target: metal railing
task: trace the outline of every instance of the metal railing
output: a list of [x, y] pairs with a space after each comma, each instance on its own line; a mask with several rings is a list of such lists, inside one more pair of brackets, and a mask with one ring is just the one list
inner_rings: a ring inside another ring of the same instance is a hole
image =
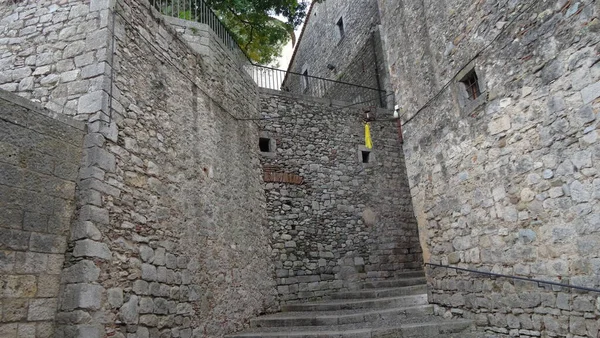
[[349, 83], [318, 77], [257, 65], [249, 65], [244, 67], [259, 87], [322, 98], [326, 98], [357, 103], [368, 103], [371, 105], [387, 106], [387, 99], [390, 95], [385, 91], [365, 86]]
[[249, 58], [240, 46], [235, 37], [224, 25], [212, 9], [208, 6], [204, 0], [150, 0], [152, 6], [158, 10], [161, 14], [189, 21], [193, 21], [208, 25], [224, 44], [228, 49], [232, 51], [235, 56], [246, 63], [251, 63]]
[[561, 287], [584, 291], [600, 293], [600, 289], [578, 286], [567, 284], [555, 282], [522, 277], [501, 274], [470, 269], [457, 267], [438, 264], [430, 263], [426, 263], [423, 265], [438, 268], [442, 268], [449, 269], [466, 272], [479, 274], [488, 276], [491, 278], [503, 278], [528, 282], [537, 283], [539, 288], [540, 286], [545, 285]]
[[253, 64], [247, 55], [240, 46], [235, 37], [225, 26], [214, 12], [204, 0], [150, 0], [150, 2], [161, 14], [189, 21], [193, 21], [208, 25], [223, 43], [233, 54], [259, 87], [318, 97], [358, 103], [364, 103], [386, 107], [389, 95], [386, 91], [359, 85], [302, 74], [277, 69]]

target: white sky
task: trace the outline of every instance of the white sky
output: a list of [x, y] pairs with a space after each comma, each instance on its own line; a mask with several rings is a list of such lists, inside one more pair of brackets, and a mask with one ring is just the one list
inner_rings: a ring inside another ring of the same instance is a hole
[[[287, 70], [289, 64], [294, 51], [294, 47], [292, 46], [291, 39], [290, 42], [283, 48], [282, 55], [278, 60], [279, 65], [278, 69]], [[296, 38], [298, 41], [300, 37], [300, 34], [304, 25], [304, 23], [297, 27], [297, 28], [295, 32]], [[305, 0], [309, 3], [309, 7], [312, 0]], [[280, 19], [285, 20], [285, 17]], [[308, 11], [308, 6], [307, 9]]]

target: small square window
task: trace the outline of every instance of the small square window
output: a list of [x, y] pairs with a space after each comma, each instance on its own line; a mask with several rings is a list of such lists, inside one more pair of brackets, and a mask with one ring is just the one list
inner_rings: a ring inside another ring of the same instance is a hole
[[267, 153], [272, 151], [271, 148], [271, 139], [267, 138], [262, 138], [262, 136], [259, 140], [259, 143], [260, 151], [263, 152]]
[[340, 18], [336, 24], [336, 26], [338, 27], [339, 39], [342, 40], [345, 34], [343, 18], [341, 16]]
[[476, 75], [475, 68], [465, 75], [465, 77], [459, 82], [463, 83], [467, 92], [468, 98], [471, 100], [475, 100], [481, 95], [481, 91], [479, 85], [477, 74]]
[[361, 150], [362, 158], [362, 163], [369, 163], [370, 159], [370, 151]]

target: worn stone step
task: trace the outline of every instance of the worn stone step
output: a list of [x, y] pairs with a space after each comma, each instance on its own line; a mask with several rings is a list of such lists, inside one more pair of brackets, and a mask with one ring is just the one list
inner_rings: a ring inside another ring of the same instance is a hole
[[389, 308], [394, 307], [407, 307], [419, 305], [424, 305], [428, 304], [428, 299], [426, 294], [421, 294], [417, 295], [390, 297], [372, 299], [340, 300], [332, 300], [319, 302], [288, 304], [282, 306], [282, 312], [305, 311], [333, 311], [340, 310], [363, 309]]
[[256, 318], [251, 320], [251, 327], [278, 327], [301, 326], [316, 326], [339, 325], [377, 321], [394, 319], [398, 321], [408, 318], [420, 316], [425, 316], [433, 314], [433, 305], [419, 305], [412, 307], [399, 307], [386, 309], [368, 310], [323, 311], [301, 312], [285, 312]]
[[230, 338], [289, 338], [308, 337], [331, 338], [348, 338], [401, 337], [430, 338], [438, 336], [451, 337], [464, 337], [457, 333], [463, 333], [467, 334], [472, 328], [472, 321], [460, 319], [448, 320], [444, 320], [440, 318], [427, 316], [410, 323], [400, 323], [396, 320], [378, 321], [368, 323], [328, 326], [275, 327], [277, 328], [256, 328], [228, 336]]
[[417, 285], [426, 284], [426, 277], [409, 277], [411, 278], [394, 279], [375, 281], [366, 282], [362, 283], [362, 288], [365, 289], [390, 288], [409, 286]]
[[394, 288], [374, 289], [365, 289], [353, 291], [341, 292], [330, 295], [330, 299], [355, 299], [378, 298], [399, 296], [408, 295], [427, 294], [427, 284], [420, 284], [416, 285], [401, 287]]

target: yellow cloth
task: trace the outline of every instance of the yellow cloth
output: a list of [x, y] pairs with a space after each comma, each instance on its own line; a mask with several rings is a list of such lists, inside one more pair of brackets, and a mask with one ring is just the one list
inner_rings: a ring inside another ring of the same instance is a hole
[[369, 149], [372, 149], [372, 143], [370, 131], [370, 127], [369, 123], [366, 123], [365, 126], [365, 147]]

